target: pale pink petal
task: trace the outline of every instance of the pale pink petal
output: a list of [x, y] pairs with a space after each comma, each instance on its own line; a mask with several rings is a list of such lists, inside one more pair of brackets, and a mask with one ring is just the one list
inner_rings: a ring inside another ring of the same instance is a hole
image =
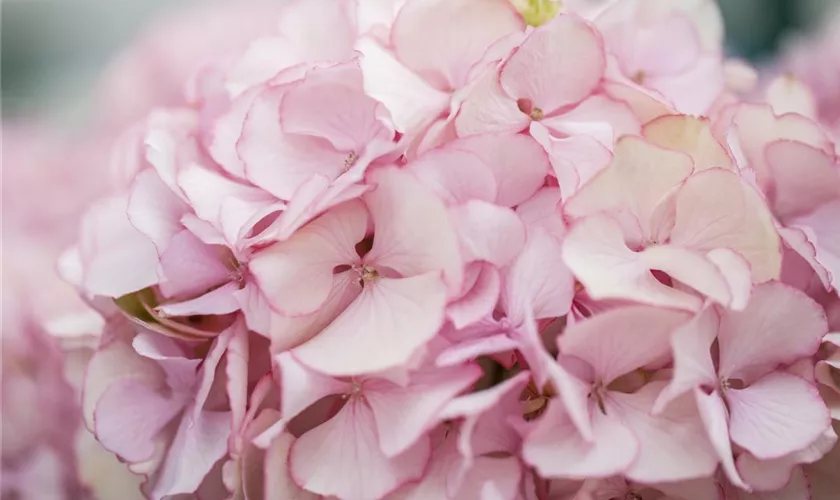
[[719, 323], [719, 317], [714, 308], [710, 307], [703, 310], [686, 323], [676, 329], [670, 339], [674, 368], [670, 383], [662, 390], [652, 410], [656, 414], [661, 413], [668, 404], [676, 398], [689, 391], [702, 386], [715, 387], [718, 382], [717, 375], [712, 361], [711, 348], [717, 334]]
[[[532, 32], [505, 65], [500, 76], [501, 85], [507, 94], [514, 99], [527, 99], [537, 108], [548, 114], [564, 106], [578, 102], [590, 94], [603, 75], [605, 64], [602, 42], [594, 30], [578, 18], [567, 15], [559, 15], [551, 21]], [[567, 47], [575, 47], [575, 51], [568, 51]]]
[[789, 480], [783, 488], [774, 491], [764, 492], [757, 491], [750, 493], [740, 490], [736, 490], [727, 493], [727, 498], [735, 498], [738, 500], [797, 500], [801, 499], [810, 500], [820, 498], [818, 497], [812, 497], [811, 489], [808, 478], [801, 467], [794, 468]]
[[[405, 276], [415, 276], [431, 271], [442, 271], [444, 278], [452, 291], [460, 289], [463, 271], [456, 233], [449, 221], [449, 215], [443, 203], [428, 189], [409, 173], [396, 169], [376, 170], [370, 177], [377, 188], [363, 197], [374, 223], [375, 235], [372, 249], [365, 257], [366, 262], [387, 267]], [[432, 240], [435, 244], [429, 245]]]
[[405, 364], [424, 345], [435, 336], [444, 319], [445, 286], [437, 273], [429, 273], [409, 278], [399, 279], [380, 278], [375, 282], [368, 282], [357, 299], [327, 327], [317, 336], [293, 350], [296, 358], [306, 365], [323, 373], [334, 375], [350, 375], [375, 372]]
[[119, 196], [105, 199], [95, 204], [85, 216], [82, 222], [79, 251], [83, 267], [82, 286], [89, 294], [117, 297], [145, 288], [158, 282], [157, 266], [158, 256], [154, 243], [131, 224], [126, 214], [128, 196]]
[[336, 151], [325, 139], [284, 133], [281, 128], [280, 106], [286, 89], [269, 89], [255, 99], [244, 122], [242, 135], [237, 145], [237, 150], [245, 165], [247, 179], [281, 199], [289, 200], [298, 188], [314, 175], [319, 174], [335, 179], [343, 170], [348, 152]]
[[625, 135], [639, 135], [641, 129], [639, 121], [626, 104], [603, 95], [593, 95], [563, 114], [541, 120], [541, 123], [555, 134], [561, 137], [573, 136], [587, 136], [593, 139], [606, 148], [612, 149], [616, 140]]
[[[501, 281], [498, 270], [490, 263], [477, 264], [477, 276], [471, 287], [457, 300], [447, 305], [447, 317], [456, 329], [461, 329], [473, 324], [490, 315], [498, 302], [501, 290]], [[465, 271], [469, 273], [472, 265]]]
[[625, 475], [632, 480], [649, 483], [668, 482], [711, 476], [717, 466], [718, 458], [707, 436], [692, 395], [685, 395], [671, 404], [661, 416], [651, 416], [650, 412], [658, 394], [664, 386], [664, 382], [651, 382], [632, 395], [610, 391], [607, 400], [607, 413], [614, 411], [636, 435], [641, 443], [639, 456]]
[[635, 435], [616, 418], [602, 414], [598, 411], [593, 412], [592, 423], [595, 440], [591, 442], [582, 439], [559, 400], [553, 400], [548, 404], [548, 408], [525, 438], [522, 452], [523, 460], [534, 467], [543, 477], [581, 479], [607, 477], [623, 472], [633, 463], [639, 452], [639, 443]]
[[566, 233], [566, 226], [562, 216], [560, 205], [561, 205], [562, 197], [560, 191], [555, 188], [546, 187], [539, 190], [528, 200], [518, 206], [516, 212], [529, 229], [540, 227], [559, 241], [563, 240]]
[[816, 260], [831, 274], [831, 282], [834, 287], [840, 286], [840, 234], [837, 230], [837, 222], [840, 211], [840, 199], [822, 206], [814, 212], [798, 220], [795, 226], [805, 232], [810, 242], [814, 245], [816, 252]]
[[[250, 359], [249, 342], [249, 332], [244, 328], [239, 328], [235, 332], [228, 346], [225, 358], [226, 362], [225, 371], [227, 378], [226, 390], [231, 410], [231, 429], [236, 434], [244, 433], [246, 422], [246, 411], [248, 406], [249, 382], [249, 363]], [[234, 442], [233, 450], [237, 450], [243, 444]]]
[[[301, 56], [296, 50], [294, 42], [288, 38], [277, 36], [266, 36], [254, 39], [225, 73], [225, 87], [231, 95], [235, 97], [233, 106], [222, 120], [217, 123], [213, 135], [222, 139], [222, 141], [213, 140], [209, 149], [219, 163], [224, 164], [222, 159], [233, 160], [232, 165], [240, 174], [244, 172], [234, 150], [228, 148], [233, 145], [238, 137], [247, 108], [240, 105], [246, 95], [244, 102], [251, 102], [255, 94], [259, 93], [260, 85], [266, 83], [282, 71], [303, 62]], [[232, 139], [232, 143], [227, 142]]]
[[354, 246], [364, 239], [369, 223], [369, 216], [364, 205], [356, 200], [333, 209], [299, 230], [288, 240], [276, 243], [254, 254], [249, 263], [249, 268], [261, 290], [273, 308], [284, 315], [299, 316], [314, 313], [329, 296], [335, 280], [334, 269], [340, 265], [355, 265], [359, 259]]
[[506, 94], [501, 86], [499, 73], [495, 71], [487, 71], [471, 88], [466, 100], [461, 104], [455, 122], [456, 131], [460, 137], [489, 133], [515, 133], [526, 129], [531, 121], [529, 117], [520, 110], [515, 100]]
[[480, 158], [492, 172], [497, 184], [497, 192], [494, 200], [498, 205], [513, 207], [531, 198], [542, 185], [549, 170], [548, 159], [545, 153], [534, 139], [524, 134], [483, 134], [459, 140], [451, 144], [454, 148], [471, 152]]
[[161, 304], [154, 309], [162, 315], [169, 317], [177, 316], [181, 317], [195, 315], [222, 315], [231, 313], [240, 309], [240, 305], [235, 296], [235, 292], [240, 289], [239, 283], [233, 282], [224, 285], [193, 299], [179, 302]]
[[339, 81], [327, 80], [323, 82], [313, 83], [306, 82], [287, 91], [282, 99], [280, 111], [281, 126], [284, 133], [306, 135], [326, 139], [335, 150], [347, 153], [352, 152], [360, 156], [368, 143], [375, 141], [390, 142], [395, 132], [386, 123], [387, 112], [382, 104], [366, 95], [359, 89]]
[[725, 394], [730, 410], [730, 432], [733, 442], [745, 448], [759, 459], [773, 459], [803, 449], [820, 436], [831, 425], [828, 410], [820, 398], [815, 387], [799, 377], [779, 372], [773, 372], [743, 389], [731, 389]]
[[470, 200], [479, 200], [491, 202], [497, 197], [498, 182], [495, 178], [487, 163], [476, 154], [451, 147], [445, 147], [425, 152], [416, 159], [408, 163], [406, 169], [417, 177], [422, 183], [433, 191], [448, 205], [452, 205], [466, 202]]
[[289, 39], [294, 41], [304, 60], [311, 61], [325, 61], [338, 62], [352, 57], [353, 44], [358, 35], [356, 23], [356, 3], [349, 1], [317, 0], [311, 1], [295, 0], [285, 5], [279, 24], [279, 33]]
[[438, 366], [450, 366], [459, 364], [476, 359], [480, 356], [515, 350], [520, 345], [505, 334], [497, 334], [470, 340], [464, 341], [449, 348], [440, 353], [435, 361]]
[[751, 268], [749, 262], [742, 256], [736, 252], [725, 248], [717, 248], [707, 253], [706, 258], [714, 264], [728, 283], [731, 296], [729, 307], [734, 310], [741, 310], [745, 308], [748, 302], [752, 289]]
[[701, 251], [709, 251], [715, 248], [728, 248], [737, 252], [746, 258], [751, 266], [753, 282], [758, 283], [777, 278], [780, 272], [781, 256], [780, 239], [775, 229], [771, 215], [764, 201], [757, 192], [734, 173], [723, 169], [712, 168], [691, 176], [679, 190], [675, 197], [676, 213], [674, 226], [671, 232], [671, 243]]
[[288, 433], [283, 433], [272, 441], [270, 446], [266, 452], [264, 465], [265, 471], [265, 500], [318, 500], [319, 496], [315, 494], [302, 489], [293, 482], [290, 476], [288, 460], [290, 450], [296, 439]]
[[688, 314], [676, 311], [645, 306], [629, 306], [610, 310], [584, 321], [568, 326], [557, 342], [562, 354], [576, 357], [590, 364], [594, 370], [598, 381], [606, 385], [622, 375], [626, 374], [668, 355], [670, 349], [669, 340], [676, 330], [690, 318]]
[[170, 421], [183, 410], [186, 402], [183, 398], [168, 398], [146, 382], [136, 379], [128, 378], [109, 386], [99, 399], [94, 416], [95, 424], [94, 431], [99, 442], [109, 451], [118, 455], [127, 462], [141, 462], [152, 458], [157, 446], [158, 435]]
[[702, 305], [701, 298], [687, 292], [666, 286], [654, 277], [647, 266], [640, 260], [639, 255], [628, 248], [625, 243], [623, 230], [619, 223], [610, 217], [602, 216], [590, 216], [575, 224], [571, 229], [563, 245], [563, 260], [578, 280], [584, 285], [589, 296], [594, 299], [622, 299], [689, 310], [698, 310]]
[[533, 313], [535, 319], [563, 316], [570, 310], [574, 295], [574, 278], [562, 260], [562, 245], [546, 231], [540, 228], [534, 228], [528, 235], [528, 239], [523, 250], [511, 264], [503, 276], [503, 301], [508, 319], [514, 327], [520, 325], [525, 321], [526, 309]]
[[128, 199], [127, 212], [128, 219], [135, 228], [153, 241], [159, 253], [165, 251], [172, 237], [182, 230], [180, 219], [188, 210], [187, 205], [165, 184], [160, 179], [155, 171], [147, 168], [135, 176]]
[[768, 102], [776, 115], [782, 115], [788, 113], [796, 113], [815, 120], [818, 118], [816, 100], [810, 88], [804, 83], [791, 74], [786, 74], [778, 77], [773, 80], [768, 87], [765, 95]]
[[450, 209], [450, 215], [453, 225], [458, 233], [461, 244], [462, 254], [466, 262], [477, 261], [484, 261], [500, 267], [508, 264], [522, 251], [526, 238], [526, 229], [522, 222], [512, 209], [481, 201], [474, 200]]
[[[408, 0], [400, 10], [391, 29], [391, 42], [398, 58], [407, 66], [423, 77], [438, 89], [447, 90], [457, 89], [467, 83], [469, 70], [483, 55], [487, 47], [506, 35], [521, 30], [522, 22], [512, 7], [505, 0], [465, 0], [429, 2], [414, 0]], [[429, 26], [434, 26], [435, 36], [429, 36]], [[474, 16], [476, 9], [480, 9], [481, 16]]]
[[428, 430], [439, 422], [441, 410], [459, 394], [469, 388], [481, 375], [481, 371], [476, 364], [417, 372], [411, 376], [408, 387], [402, 387], [387, 381], [374, 379], [365, 381], [363, 387], [365, 398], [374, 415], [381, 450], [387, 457], [394, 457], [404, 452], [417, 442]]
[[672, 101], [676, 109], [682, 113], [696, 115], [707, 114], [712, 105], [724, 89], [724, 74], [719, 54], [708, 54], [700, 57], [689, 70], [678, 75], [661, 77], [650, 77], [645, 80], [645, 85], [665, 96]]
[[359, 62], [364, 76], [364, 88], [366, 93], [386, 106], [396, 127], [405, 134], [416, 134], [426, 125], [449, 108], [450, 95], [436, 89], [396, 59], [394, 55], [371, 38], [363, 37], [358, 41], [356, 48], [363, 56]]
[[698, 388], [693, 392], [698, 411], [705, 427], [709, 439], [721, 462], [721, 466], [727, 477], [731, 483], [743, 489], [749, 489], [739, 473], [733, 455], [733, 451], [730, 439], [728, 420], [729, 420], [729, 412], [723, 399], [717, 391], [708, 392]]
[[652, 223], [657, 207], [672, 190], [678, 186], [691, 174], [693, 167], [690, 157], [681, 153], [660, 148], [635, 137], [626, 137], [617, 143], [612, 164], [595, 177], [563, 206], [567, 214], [574, 217], [580, 217], [607, 210], [630, 213], [636, 219], [642, 231], [642, 240], [651, 241], [660, 233]]
[[160, 257], [161, 290], [164, 295], [175, 298], [185, 298], [200, 294], [229, 281], [232, 276], [232, 271], [227, 265], [232, 259], [225, 247], [206, 245], [187, 230], [183, 230], [172, 238], [166, 250]]
[[767, 191], [774, 213], [781, 221], [786, 222], [800, 215], [807, 215], [822, 204], [840, 198], [840, 168], [835, 157], [811, 146], [798, 142], [780, 139], [769, 144], [765, 151], [770, 174], [772, 179]]
[[727, 311], [722, 316], [718, 337], [720, 346], [720, 374], [728, 378], [744, 378], [759, 376], [781, 364], [789, 364], [798, 359], [815, 353], [824, 334], [828, 331], [824, 311], [804, 293], [780, 283], [760, 285], [755, 288], [748, 306], [742, 311]]
[[667, 115], [658, 118], [646, 124], [642, 132], [643, 137], [648, 141], [658, 146], [686, 153], [692, 157], [695, 167], [695, 171], [713, 167], [720, 167], [734, 170], [735, 165], [724, 146], [714, 137], [708, 120], [687, 115]]
[[231, 431], [230, 427], [231, 417], [229, 412], [213, 412], [199, 411], [195, 416], [189, 411], [182, 419], [151, 492], [150, 499], [159, 500], [170, 495], [193, 493], [213, 467], [227, 452], [227, 442]]
[[[428, 439], [421, 440], [401, 455], [390, 459], [380, 452], [373, 413], [365, 403], [357, 399], [351, 399], [333, 418], [301, 436], [291, 447], [289, 461], [292, 478], [297, 485], [311, 492], [322, 495], [332, 495], [350, 499], [380, 498], [408, 481], [420, 478], [431, 453]], [[366, 474], [359, 474], [358, 469], [347, 464], [364, 464]]]
[[[694, 251], [670, 245], [650, 246], [638, 254], [639, 262], [643, 264], [647, 269], [661, 271], [674, 280], [695, 290], [724, 306], [733, 307], [733, 295], [729, 281], [718, 265], [706, 256]], [[736, 280], [744, 275], [739, 272], [743, 270], [749, 271], [749, 265], [736, 268], [740, 275], [732, 278]], [[744, 296], [742, 289], [739, 299], [743, 302]], [[751, 286], [751, 282], [747, 281], [747, 291]], [[743, 304], [738, 304], [743, 308]]]
[[351, 389], [350, 384], [327, 376], [310, 369], [300, 364], [289, 351], [277, 355], [274, 359], [279, 372], [281, 389], [281, 410], [282, 420], [287, 422], [324, 397], [334, 394], [341, 394]]

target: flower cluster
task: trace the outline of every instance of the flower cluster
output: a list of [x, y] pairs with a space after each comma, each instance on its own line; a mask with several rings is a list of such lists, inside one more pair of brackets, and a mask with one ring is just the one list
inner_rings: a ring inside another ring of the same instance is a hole
[[190, 493], [203, 498], [478, 499], [829, 499], [836, 489], [840, 408], [840, 333], [840, 225], [840, 171], [833, 141], [805, 108], [800, 85], [774, 84], [763, 103], [744, 102], [755, 76], [743, 64], [723, 59], [721, 18], [713, 0], [524, 1], [490, 0], [299, 0], [285, 4], [273, 34], [255, 37], [243, 52], [206, 63], [190, 78], [183, 105], [155, 109], [117, 141], [113, 166], [125, 185], [86, 213], [77, 245], [61, 258], [62, 271], [107, 318], [101, 342], [88, 368], [83, 401], [84, 420], [102, 445], [147, 478], [142, 490], [154, 500]]

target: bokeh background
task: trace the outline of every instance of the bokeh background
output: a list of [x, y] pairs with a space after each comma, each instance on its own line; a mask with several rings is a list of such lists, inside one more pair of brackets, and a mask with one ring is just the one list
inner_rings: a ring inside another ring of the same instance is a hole
[[[155, 16], [184, 6], [214, 0], [2, 0], [2, 111], [4, 119], [36, 115], [60, 122], [72, 123], [88, 111], [89, 95], [98, 75], [119, 50], [140, 34], [145, 24]], [[726, 22], [728, 45], [731, 54], [744, 57], [760, 65], [792, 39], [817, 28], [828, 12], [840, 5], [840, 0], [719, 0]]]

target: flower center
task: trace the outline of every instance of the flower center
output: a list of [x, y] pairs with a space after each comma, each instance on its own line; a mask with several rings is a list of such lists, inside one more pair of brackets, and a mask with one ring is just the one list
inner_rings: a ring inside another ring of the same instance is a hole
[[344, 160], [344, 170], [346, 171], [350, 169], [351, 167], [355, 165], [359, 158], [359, 155], [355, 151], [351, 151]]
[[599, 383], [594, 384], [592, 389], [589, 394], [589, 397], [593, 398], [602, 414], [606, 415], [606, 410], [604, 401], [606, 393], [606, 388], [601, 382], [597, 382]]
[[364, 288], [365, 284], [371, 282], [376, 282], [379, 278], [379, 273], [375, 268], [364, 265], [358, 267], [354, 267], [355, 272], [359, 275], [359, 285]]

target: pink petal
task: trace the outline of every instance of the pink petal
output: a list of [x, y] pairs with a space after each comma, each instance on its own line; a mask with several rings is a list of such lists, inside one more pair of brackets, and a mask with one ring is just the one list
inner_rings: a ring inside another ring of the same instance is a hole
[[808, 214], [821, 205], [840, 197], [840, 169], [834, 156], [808, 145], [796, 141], [781, 140], [769, 143], [765, 152], [770, 174], [772, 178], [768, 194], [774, 212], [781, 221], [788, 221], [795, 217]]
[[638, 119], [626, 104], [603, 95], [592, 95], [572, 109], [560, 115], [544, 119], [540, 123], [560, 137], [586, 136], [594, 139], [601, 145], [611, 150], [616, 140], [625, 135], [640, 135], [640, 124]]
[[170, 495], [193, 493], [213, 467], [227, 452], [227, 443], [230, 431], [230, 412], [211, 412], [199, 411], [194, 418], [188, 409], [188, 414], [184, 416], [151, 491], [150, 497], [155, 500], [160, 500]]
[[127, 195], [105, 199], [95, 204], [85, 216], [82, 222], [79, 250], [84, 269], [82, 282], [82, 286], [89, 294], [117, 297], [145, 288], [158, 282], [157, 267], [158, 257], [154, 243], [132, 225], [126, 214], [128, 200]]
[[148, 169], [141, 172], [135, 176], [128, 199], [127, 212], [128, 219], [135, 228], [153, 241], [159, 253], [164, 252], [170, 241], [182, 228], [180, 220], [184, 213], [188, 212], [188, 207], [160, 178], [154, 170]]
[[720, 319], [714, 308], [710, 307], [700, 312], [686, 323], [676, 329], [670, 339], [674, 368], [670, 382], [661, 392], [653, 408], [655, 414], [661, 413], [670, 402], [693, 389], [703, 386], [716, 387], [718, 383], [718, 379], [711, 355], [711, 348], [717, 334]]
[[109, 451], [118, 455], [128, 462], [140, 462], [151, 459], [157, 447], [159, 434], [170, 421], [179, 413], [183, 411], [186, 402], [181, 398], [167, 398], [146, 382], [130, 378], [110, 385], [98, 401], [94, 415], [95, 423], [94, 431], [99, 442]]
[[562, 354], [576, 357], [590, 364], [594, 369], [597, 379], [606, 385], [621, 376], [668, 355], [670, 338], [679, 327], [689, 319], [689, 315], [681, 312], [644, 306], [629, 306], [610, 310], [584, 321], [568, 326], [557, 342]]
[[465, 100], [461, 105], [455, 120], [456, 133], [461, 137], [489, 133], [515, 133], [526, 129], [531, 121], [529, 117], [519, 110], [516, 101], [506, 94], [500, 83], [500, 74], [494, 71], [487, 71], [471, 88]]
[[[707, 436], [693, 399], [689, 394], [669, 406], [661, 416], [651, 416], [650, 411], [665, 382], [651, 382], [632, 395], [610, 391], [607, 400], [607, 413], [614, 411], [631, 430], [635, 433], [641, 444], [639, 457], [625, 474], [631, 480], [650, 483], [678, 481], [710, 476], [717, 466], [718, 458]], [[691, 454], [684, 451], [691, 450]]]
[[712, 168], [691, 176], [679, 190], [675, 197], [676, 213], [674, 226], [671, 232], [671, 243], [696, 250], [707, 251], [722, 247], [738, 252], [748, 260], [751, 266], [753, 281], [758, 283], [779, 277], [780, 272], [781, 252], [779, 237], [775, 230], [771, 215], [760, 195], [734, 173], [723, 169]]
[[481, 375], [481, 371], [476, 364], [456, 367], [422, 371], [412, 375], [408, 387], [401, 387], [393, 383], [374, 379], [364, 382], [363, 388], [366, 400], [374, 414], [381, 450], [389, 457], [394, 457], [409, 449], [432, 427], [439, 422], [441, 410], [460, 393], [468, 389]]
[[836, 229], [837, 218], [840, 213], [840, 200], [836, 200], [830, 203], [822, 205], [819, 209], [805, 217], [799, 219], [796, 226], [807, 234], [809, 241], [814, 245], [816, 252], [816, 260], [830, 273], [832, 286], [837, 287], [840, 282], [840, 234]]
[[[208, 152], [212, 159], [227, 172], [236, 178], [245, 178], [245, 167], [236, 150], [236, 144], [242, 133], [243, 125], [249, 110], [254, 100], [261, 91], [262, 87], [256, 87], [232, 100], [229, 109], [219, 116], [215, 117], [210, 129], [205, 132], [204, 142]], [[273, 45], [271, 41], [279, 39], [268, 37], [264, 39], [256, 40], [248, 50], [255, 47], [260, 48]], [[235, 86], [234, 76], [229, 72], [227, 85], [230, 89]]]
[[[391, 29], [391, 42], [398, 58], [407, 66], [422, 76], [438, 89], [447, 90], [460, 88], [468, 82], [468, 71], [481, 58], [488, 46], [505, 36], [521, 29], [522, 22], [513, 8], [503, 0], [482, 1], [470, 0], [447, 1], [430, 3], [421, 1], [409, 0], [400, 10]], [[435, 36], [429, 37], [428, 26], [435, 26]], [[480, 8], [481, 16], [474, 18], [471, 14]]]
[[479, 157], [491, 171], [496, 181], [497, 193], [494, 200], [498, 205], [512, 207], [520, 204], [533, 196], [542, 185], [549, 170], [548, 158], [537, 142], [527, 135], [521, 134], [484, 134], [466, 138], [453, 143], [453, 147], [473, 153]]
[[[587, 294], [594, 299], [622, 299], [688, 310], [697, 310], [702, 306], [702, 300], [693, 294], [666, 286], [654, 277], [639, 255], [628, 248], [625, 244], [623, 230], [617, 221], [607, 216], [589, 216], [574, 225], [567, 236], [563, 246], [563, 260], [575, 276], [586, 288]], [[711, 266], [715, 273], [718, 268]]]
[[706, 258], [714, 264], [725, 279], [728, 284], [731, 295], [731, 300], [728, 305], [732, 310], [742, 310], [747, 306], [752, 289], [751, 270], [749, 262], [742, 256], [736, 252], [725, 248], [719, 248], [711, 251], [706, 254]]
[[435, 336], [444, 319], [445, 287], [437, 273], [429, 273], [409, 278], [397, 279], [380, 278], [377, 282], [368, 284], [356, 300], [327, 327], [318, 335], [306, 343], [294, 349], [295, 356], [304, 364], [323, 373], [336, 376], [370, 373], [403, 365], [424, 345]]
[[516, 212], [529, 229], [538, 227], [542, 228], [559, 241], [563, 240], [566, 233], [566, 227], [561, 212], [560, 206], [562, 198], [560, 191], [555, 188], [546, 187], [539, 190], [528, 200], [518, 206]]
[[[564, 106], [578, 102], [590, 94], [603, 75], [605, 60], [602, 43], [595, 31], [579, 19], [566, 15], [558, 15], [553, 20], [532, 32], [510, 59], [505, 64], [500, 77], [501, 84], [507, 94], [514, 99], [529, 99], [533, 105], [546, 113], [550, 113]], [[566, 47], [576, 47], [574, 51], [567, 51]]]
[[805, 448], [825, 431], [830, 424], [828, 410], [813, 385], [795, 376], [779, 372], [774, 372], [763, 377], [756, 382], [743, 389], [731, 389], [725, 394], [730, 410], [730, 432], [733, 442], [747, 449], [756, 457], [762, 459], [773, 459]]
[[513, 326], [519, 326], [525, 321], [525, 309], [532, 311], [535, 319], [563, 316], [570, 310], [574, 293], [574, 278], [561, 259], [562, 248], [559, 242], [546, 231], [540, 228], [536, 228], [529, 232], [527, 243], [521, 253], [511, 264], [503, 278], [503, 300], [508, 318]]
[[[456, 234], [449, 221], [448, 213], [442, 202], [428, 189], [407, 172], [390, 168], [376, 170], [370, 177], [377, 187], [364, 197], [374, 222], [375, 236], [372, 249], [365, 257], [366, 262], [387, 267], [406, 277], [415, 276], [432, 271], [443, 271], [443, 276], [450, 288], [454, 290], [460, 289], [462, 277], [462, 265]], [[436, 245], [427, 245], [432, 240]]]
[[371, 38], [363, 37], [357, 42], [356, 49], [363, 54], [360, 63], [364, 76], [364, 87], [367, 94], [381, 102], [386, 106], [396, 127], [405, 134], [417, 134], [436, 117], [447, 110], [450, 100], [449, 95], [436, 89], [400, 62], [387, 50]]
[[293, 482], [290, 476], [288, 459], [290, 450], [296, 440], [290, 433], [284, 433], [273, 440], [265, 456], [265, 500], [318, 500], [319, 496], [315, 494], [302, 489]]
[[335, 2], [331, 0], [300, 1], [296, 0], [284, 6], [283, 14], [280, 18], [279, 31], [282, 35], [295, 42], [304, 60], [311, 61], [341, 61], [352, 57], [353, 42], [358, 38], [355, 3], [348, 1]]
[[757, 286], [748, 305], [743, 311], [727, 311], [722, 315], [720, 331], [718, 335], [720, 347], [720, 375], [729, 378], [740, 378], [757, 377], [781, 364], [789, 364], [798, 359], [815, 353], [823, 336], [828, 330], [823, 310], [802, 292], [779, 283]]
[[733, 450], [730, 439], [728, 420], [729, 414], [724, 401], [720, 394], [716, 391], [707, 394], [703, 389], [694, 389], [694, 395], [699, 413], [707, 432], [708, 437], [721, 462], [721, 467], [731, 483], [743, 489], [750, 489], [741, 477], [736, 466], [733, 456]]
[[451, 221], [458, 233], [461, 244], [462, 254], [466, 262], [475, 261], [484, 261], [499, 267], [506, 265], [518, 255], [525, 244], [526, 236], [525, 227], [514, 211], [508, 208], [477, 200], [473, 200], [450, 210]]
[[282, 130], [288, 134], [305, 135], [322, 138], [330, 142], [335, 150], [347, 153], [354, 152], [360, 156], [369, 143], [375, 141], [391, 142], [394, 133], [385, 120], [387, 112], [382, 104], [364, 94], [360, 89], [342, 82], [328, 80], [323, 82], [313, 83], [306, 82], [287, 91], [281, 103], [280, 115]]
[[[230, 404], [232, 421], [231, 426], [233, 433], [242, 433], [246, 424], [246, 412], [248, 404], [249, 382], [249, 363], [250, 359], [249, 342], [249, 332], [244, 328], [240, 328], [235, 331], [229, 344], [225, 359], [226, 361], [225, 374], [227, 378], [226, 390]], [[238, 448], [232, 446], [233, 451]]]
[[365, 238], [369, 222], [369, 216], [364, 205], [356, 201], [351, 201], [332, 210], [299, 230], [288, 240], [276, 243], [254, 254], [249, 263], [249, 268], [261, 290], [275, 310], [289, 316], [299, 316], [314, 313], [329, 296], [335, 280], [334, 269], [340, 265], [354, 265], [359, 259], [354, 246]]
[[714, 167], [722, 167], [730, 170], [734, 169], [734, 162], [722, 144], [714, 137], [708, 120], [698, 118], [688, 115], [665, 115], [645, 124], [642, 134], [647, 141], [658, 146], [685, 153], [692, 157], [696, 171]]
[[242, 135], [237, 145], [237, 150], [245, 165], [245, 172], [248, 180], [281, 199], [289, 200], [297, 189], [314, 175], [319, 174], [334, 179], [343, 171], [345, 159], [349, 153], [336, 151], [328, 142], [321, 138], [283, 133], [281, 126], [280, 105], [284, 96], [285, 89], [269, 89], [255, 99], [244, 122]]
[[[787, 253], [783, 258], [783, 265], [781, 281], [788, 284], [795, 285], [799, 288], [805, 288], [798, 286], [800, 278], [809, 281], [815, 273], [823, 287], [831, 288], [831, 276], [828, 271], [816, 258], [816, 248], [809, 240], [804, 231], [794, 227], [789, 228], [779, 228], [778, 232], [786, 245], [794, 254]], [[792, 266], [794, 262], [802, 263], [798, 266]], [[792, 256], [798, 254], [799, 260]]]
[[569, 418], [559, 400], [553, 400], [525, 439], [522, 452], [523, 460], [534, 467], [543, 477], [582, 479], [606, 477], [623, 472], [633, 463], [639, 452], [639, 443], [635, 435], [617, 419], [604, 415], [598, 411], [594, 412], [592, 417], [595, 440], [591, 442], [584, 440], [578, 433], [575, 426]]
[[784, 487], [778, 490], [770, 492], [757, 492], [749, 493], [739, 490], [727, 494], [727, 498], [736, 498], [739, 500], [776, 500], [803, 499], [820, 498], [818, 497], [812, 497], [811, 489], [808, 478], [800, 467], [794, 468], [789, 480]]
[[[673, 279], [697, 291], [722, 305], [733, 307], [733, 293], [730, 287], [730, 283], [717, 265], [705, 256], [696, 252], [670, 245], [652, 246], [639, 253], [639, 260], [647, 269], [656, 270], [663, 272]], [[737, 275], [732, 278], [736, 280], [741, 277], [740, 271], [749, 271], [749, 266], [745, 265], [736, 269]], [[748, 291], [751, 284], [748, 280], [746, 287]], [[724, 262], [728, 265], [732, 264], [730, 260]], [[743, 289], [739, 298], [743, 299]], [[738, 304], [743, 308], [743, 304]]]
[[553, 171], [564, 197], [569, 198], [596, 175], [609, 165], [613, 158], [609, 150], [591, 136], [581, 134], [563, 138], [557, 138], [551, 135], [548, 129], [538, 123], [532, 123], [530, 130], [531, 135], [545, 148], [549, 155]]
[[232, 282], [224, 285], [193, 299], [179, 302], [162, 304], [156, 307], [156, 311], [165, 316], [169, 317], [178, 316], [182, 317], [194, 315], [222, 315], [232, 313], [240, 309], [240, 305], [235, 296], [235, 292], [240, 289], [239, 283]]
[[406, 169], [413, 174], [426, 186], [449, 205], [464, 203], [471, 200], [479, 200], [491, 202], [497, 197], [498, 183], [486, 162], [477, 155], [468, 151], [463, 151], [449, 147], [427, 151], [418, 158], [408, 163]]
[[460, 488], [456, 494], [457, 498], [472, 499], [513, 499], [518, 497], [523, 471], [520, 463], [517, 457], [483, 457], [477, 458], [472, 466], [465, 475]]
[[225, 264], [232, 259], [223, 247], [206, 245], [186, 229], [173, 237], [167, 249], [160, 257], [160, 271], [162, 279], [160, 286], [162, 292], [166, 297], [184, 298], [204, 293], [208, 290], [227, 282], [232, 278], [232, 271]]
[[694, 168], [688, 156], [677, 152], [665, 150], [634, 137], [626, 137], [617, 143], [612, 164], [595, 177], [563, 206], [567, 214], [576, 217], [580, 217], [601, 211], [610, 210], [629, 213], [635, 218], [642, 230], [642, 238], [646, 241], [655, 241], [660, 231], [654, 224], [654, 215], [661, 201], [687, 178]]
[[456, 329], [461, 329], [479, 321], [483, 318], [491, 315], [498, 301], [501, 289], [501, 282], [498, 271], [491, 264], [483, 263], [481, 264], [473, 264], [478, 266], [478, 274], [472, 286], [458, 300], [448, 304], [446, 313], [449, 320]]
[[[366, 404], [357, 399], [352, 399], [331, 419], [301, 436], [291, 447], [289, 461], [292, 478], [300, 487], [319, 495], [333, 495], [349, 499], [380, 498], [408, 481], [420, 478], [430, 455], [429, 440], [422, 440], [398, 457], [388, 459], [379, 449], [373, 412]], [[348, 464], [363, 464], [367, 473], [360, 475], [355, 467], [348, 467]]]
[[707, 54], [701, 56], [698, 60], [689, 70], [678, 75], [659, 77], [653, 77], [646, 79], [645, 84], [653, 90], [665, 96], [672, 101], [676, 109], [682, 113], [696, 115], [707, 114], [711, 106], [720, 95], [724, 88], [724, 75], [719, 54]]
[[329, 395], [345, 393], [351, 389], [350, 384], [330, 377], [309, 369], [298, 362], [291, 353], [287, 351], [275, 356], [275, 361], [281, 380], [281, 410], [282, 420], [287, 422], [302, 412], [317, 401]]
[[440, 353], [435, 361], [438, 366], [451, 366], [474, 360], [480, 356], [515, 350], [520, 345], [505, 334], [497, 334], [470, 340], [464, 341], [449, 348]]

